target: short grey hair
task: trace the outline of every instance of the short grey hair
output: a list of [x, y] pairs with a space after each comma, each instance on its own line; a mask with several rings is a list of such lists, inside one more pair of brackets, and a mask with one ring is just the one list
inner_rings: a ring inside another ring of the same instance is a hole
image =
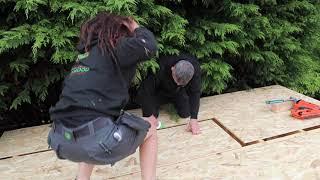
[[179, 84], [184, 85], [188, 84], [189, 82], [192, 78], [194, 74], [194, 69], [193, 65], [189, 62], [185, 60], [180, 60], [174, 65], [175, 69], [175, 75]]

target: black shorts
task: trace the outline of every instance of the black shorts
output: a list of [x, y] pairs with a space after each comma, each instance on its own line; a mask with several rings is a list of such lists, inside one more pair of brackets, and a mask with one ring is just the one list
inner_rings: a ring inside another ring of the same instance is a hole
[[100, 117], [79, 127], [72, 129], [66, 128], [60, 123], [55, 123], [48, 136], [48, 144], [55, 151], [58, 158], [61, 159], [67, 159], [74, 162], [83, 162], [98, 165], [114, 164], [118, 161], [134, 153], [140, 144], [141, 146], [148, 131], [147, 129], [145, 133], [138, 132], [124, 125], [116, 125], [110, 117]]

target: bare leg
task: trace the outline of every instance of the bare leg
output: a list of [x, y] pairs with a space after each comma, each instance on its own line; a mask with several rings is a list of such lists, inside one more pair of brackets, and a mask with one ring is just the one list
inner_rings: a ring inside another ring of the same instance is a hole
[[141, 145], [140, 146], [140, 164], [142, 180], [155, 180], [156, 178], [156, 172], [157, 152], [157, 140], [158, 142], [156, 128], [157, 124], [157, 120], [154, 116], [150, 116], [146, 121], [150, 122], [151, 126], [143, 144]]
[[79, 163], [78, 170], [77, 180], [90, 180], [90, 178], [92, 171], [94, 167], [94, 165], [85, 163]]

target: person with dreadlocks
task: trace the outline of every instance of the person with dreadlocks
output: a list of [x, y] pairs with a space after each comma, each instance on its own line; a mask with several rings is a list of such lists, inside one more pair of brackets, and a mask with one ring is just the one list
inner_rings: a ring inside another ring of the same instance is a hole
[[[128, 87], [135, 74], [138, 63], [149, 59], [155, 55], [157, 50], [156, 41], [152, 32], [145, 28], [138, 25], [134, 19], [130, 17], [121, 16], [106, 12], [101, 12], [93, 18], [84, 23], [81, 27], [80, 37], [80, 41], [77, 47], [79, 54], [77, 59], [70, 72], [63, 82], [63, 88], [58, 102], [49, 110], [50, 116], [53, 122], [53, 126], [48, 136], [48, 143], [56, 153], [59, 159], [66, 159], [79, 163], [77, 178], [79, 180], [89, 180], [95, 165], [113, 164], [122, 159], [135, 152], [137, 147], [133, 148], [131, 144], [136, 144], [140, 145], [140, 165], [142, 173], [142, 179], [152, 180], [156, 178], [157, 141], [156, 126], [156, 120], [146, 118], [142, 122], [147, 124], [145, 133], [142, 138], [137, 139], [137, 133], [129, 132], [114, 131], [111, 127], [115, 126], [113, 123], [121, 113], [121, 109], [125, 106], [129, 98]], [[121, 78], [119, 70], [123, 76]], [[115, 57], [118, 62], [115, 62]]]

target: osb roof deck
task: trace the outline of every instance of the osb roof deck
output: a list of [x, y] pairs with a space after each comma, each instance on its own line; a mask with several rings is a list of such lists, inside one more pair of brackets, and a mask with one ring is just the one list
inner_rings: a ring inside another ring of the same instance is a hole
[[[200, 124], [202, 131], [201, 135], [193, 136], [185, 130], [186, 119], [182, 119], [177, 123], [171, 120], [168, 114], [162, 111], [159, 118], [165, 125], [164, 129], [158, 130], [159, 144], [158, 152], [157, 179], [284, 179], [320, 179], [320, 117], [303, 121], [293, 119], [288, 111], [275, 113], [270, 111], [266, 105], [265, 100], [277, 98], [287, 98], [291, 96], [309, 101], [319, 105], [319, 101], [295, 92], [286, 88], [277, 85], [267, 87], [203, 98], [201, 100], [199, 115]], [[77, 168], [76, 164], [71, 162], [57, 159], [53, 151], [48, 148], [46, 142], [47, 133], [51, 127], [47, 125], [22, 129], [6, 132], [0, 139], [0, 179], [48, 179], [74, 179]], [[97, 166], [94, 170], [92, 180], [113, 179], [140, 179], [140, 174], [138, 152], [119, 162], [114, 166]], [[137, 115], [141, 114], [140, 110], [133, 110]]]

